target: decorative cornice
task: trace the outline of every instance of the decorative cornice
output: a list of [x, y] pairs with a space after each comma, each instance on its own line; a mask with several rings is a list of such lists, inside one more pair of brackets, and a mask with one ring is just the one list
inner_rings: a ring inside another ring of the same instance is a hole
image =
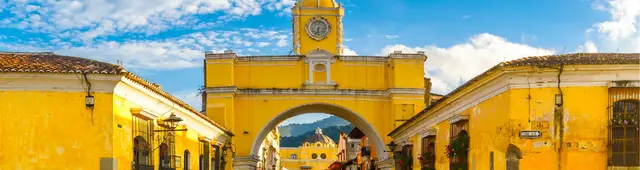
[[226, 51], [223, 53], [212, 53], [206, 52], [205, 55], [205, 59], [233, 59], [237, 57], [236, 53], [235, 53], [231, 51]]
[[237, 57], [237, 61], [297, 61], [301, 59], [302, 59], [303, 56], [301, 55], [284, 55], [282, 56], [241, 56]]
[[235, 94], [238, 90], [239, 89], [235, 86], [227, 86], [223, 87], [210, 87], [206, 88], [206, 92], [209, 93], [233, 93]]
[[425, 130], [421, 133], [421, 137], [427, 137], [436, 136], [437, 134], [437, 130], [434, 128], [430, 128]]
[[449, 123], [452, 124], [454, 124], [460, 121], [465, 120], [469, 120], [469, 116], [467, 115], [463, 115], [455, 114], [449, 119]]
[[385, 56], [336, 56], [339, 60], [344, 61], [358, 61], [375, 62], [387, 62], [389, 61], [389, 57]]
[[404, 53], [396, 51], [396, 52], [390, 54], [389, 57], [389, 58], [396, 59], [420, 59], [426, 61], [427, 57], [423, 52], [419, 52], [414, 54], [415, 53]]
[[267, 89], [239, 89], [235, 86], [228, 86], [226, 87], [210, 87], [206, 89], [206, 93], [228, 93], [244, 95], [347, 95], [351, 96], [355, 95], [366, 96], [382, 96], [386, 97], [391, 95], [400, 94], [420, 95], [420, 96], [424, 95], [424, 89], [420, 88], [412, 89], [414, 88], [410, 88], [405, 89], [401, 88], [394, 88], [386, 90], [368, 90], [346, 89], [279, 89], [275, 88]]
[[607, 84], [609, 85], [606, 86], [615, 88], [618, 87], [622, 88], [627, 87], [640, 87], [640, 81], [636, 80], [637, 81], [613, 81]]

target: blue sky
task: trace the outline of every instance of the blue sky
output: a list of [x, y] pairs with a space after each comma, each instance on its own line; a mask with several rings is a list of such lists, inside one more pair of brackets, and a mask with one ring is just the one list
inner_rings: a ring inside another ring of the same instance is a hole
[[[295, 0], [153, 0], [143, 1], [121, 0], [40, 0], [36, 1], [16, 0], [0, 0], [0, 51], [51, 51], [61, 54], [91, 58], [114, 63], [120, 59], [126, 68], [153, 82], [160, 83], [163, 88], [196, 107], [200, 107], [199, 99], [195, 94], [197, 88], [203, 83], [202, 62], [205, 51], [220, 52], [228, 48], [243, 55], [287, 54], [291, 48], [291, 24], [290, 9]], [[344, 5], [346, 13], [344, 18], [345, 44], [351, 54], [368, 55], [385, 55], [394, 50], [402, 50], [408, 52], [425, 51], [429, 58], [425, 64], [426, 76], [432, 78], [435, 93], [446, 93], [462, 83], [499, 62], [527, 56], [579, 52], [640, 52], [640, 0], [415, 0], [336, 0]], [[319, 116], [307, 116], [313, 120]]]

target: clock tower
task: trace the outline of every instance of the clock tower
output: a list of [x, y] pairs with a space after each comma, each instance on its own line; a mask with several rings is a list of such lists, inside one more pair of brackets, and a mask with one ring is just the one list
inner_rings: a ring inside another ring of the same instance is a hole
[[323, 50], [331, 53], [335, 55], [340, 55], [343, 51], [343, 42], [342, 19], [344, 12], [344, 8], [333, 0], [299, 0], [292, 9], [293, 21], [293, 54], [305, 55], [311, 51], [316, 50]]

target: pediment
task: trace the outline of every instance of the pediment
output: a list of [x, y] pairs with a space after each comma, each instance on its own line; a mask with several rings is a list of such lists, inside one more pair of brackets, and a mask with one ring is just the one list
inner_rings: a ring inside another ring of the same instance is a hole
[[332, 59], [334, 55], [334, 54], [331, 53], [325, 50], [315, 50], [308, 52], [305, 56], [309, 59]]

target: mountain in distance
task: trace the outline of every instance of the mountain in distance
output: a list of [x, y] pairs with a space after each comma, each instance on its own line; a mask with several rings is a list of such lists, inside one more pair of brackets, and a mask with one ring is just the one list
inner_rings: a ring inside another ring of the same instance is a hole
[[341, 118], [332, 115], [324, 119], [322, 119], [312, 123], [305, 123], [301, 124], [295, 123], [278, 127], [281, 137], [286, 137], [297, 136], [307, 132], [312, 131], [312, 132], [317, 128], [324, 128], [332, 126], [339, 126], [350, 125], [350, 122], [347, 121]]
[[[280, 141], [280, 147], [297, 147], [301, 146], [303, 141], [310, 136], [314, 135], [315, 133], [315, 129], [309, 131], [299, 135], [293, 136], [281, 136]], [[340, 132], [348, 133], [355, 127], [351, 124], [346, 124], [348, 125], [335, 126], [331, 126], [323, 128], [321, 128], [323, 134], [328, 136], [336, 143], [338, 142], [340, 134]]]

